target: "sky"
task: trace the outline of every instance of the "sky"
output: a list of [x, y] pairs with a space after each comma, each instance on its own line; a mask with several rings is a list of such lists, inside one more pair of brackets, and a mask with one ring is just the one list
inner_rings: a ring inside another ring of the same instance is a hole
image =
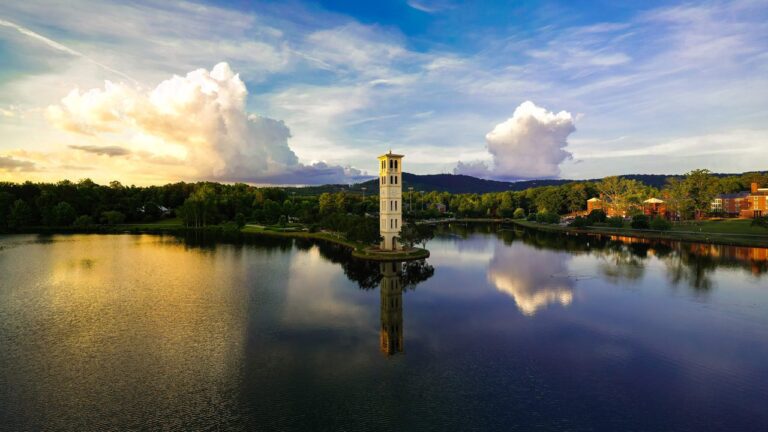
[[0, 2], [0, 181], [114, 180], [139, 185], [205, 180], [259, 184], [353, 183], [376, 174], [376, 156], [391, 150], [405, 155], [404, 170], [418, 174], [455, 173], [502, 180], [541, 178], [587, 179], [628, 173], [675, 174], [703, 167], [719, 173], [768, 169], [768, 1], [756, 0], [698, 2], [573, 0], [457, 2], [452, 0], [334, 1], [50, 1]]

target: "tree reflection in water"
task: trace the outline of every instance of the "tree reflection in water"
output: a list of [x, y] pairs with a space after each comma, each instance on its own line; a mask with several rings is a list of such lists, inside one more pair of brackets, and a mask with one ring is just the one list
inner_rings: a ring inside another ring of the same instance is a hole
[[317, 246], [321, 255], [328, 260], [341, 266], [345, 275], [352, 281], [357, 283], [360, 289], [371, 290], [378, 287], [380, 291], [380, 330], [379, 335], [380, 349], [383, 354], [389, 356], [403, 352], [404, 341], [403, 328], [403, 293], [408, 290], [413, 290], [420, 283], [432, 277], [435, 271], [433, 267], [424, 260], [418, 260], [403, 262], [378, 262], [353, 258], [348, 249], [331, 243], [296, 240], [297, 248], [306, 249]]
[[[684, 242], [668, 240], [655, 240], [629, 237], [592, 234], [555, 233], [523, 228], [507, 224], [451, 224], [438, 228], [438, 235], [468, 237], [472, 234], [496, 235], [508, 247], [519, 241], [533, 247], [537, 250], [566, 251], [572, 256], [586, 254], [599, 257], [605, 261], [599, 268], [603, 276], [614, 283], [628, 283], [637, 281], [645, 276], [645, 268], [651, 257], [661, 261], [666, 269], [666, 276], [673, 285], [685, 285], [697, 292], [707, 292], [714, 287], [712, 276], [716, 269], [723, 267], [744, 270], [756, 276], [762, 275], [768, 272], [768, 248], [758, 248]], [[494, 266], [493, 271], [497, 273], [500, 266]]]

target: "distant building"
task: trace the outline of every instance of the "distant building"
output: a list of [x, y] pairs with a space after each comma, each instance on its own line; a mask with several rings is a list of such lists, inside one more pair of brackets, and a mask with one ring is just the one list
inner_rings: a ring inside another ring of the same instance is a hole
[[398, 239], [402, 226], [402, 161], [403, 155], [393, 154], [390, 149], [390, 152], [378, 157], [379, 163], [380, 198], [380, 233], [382, 237], [381, 249], [388, 250], [394, 250], [399, 249]]
[[752, 183], [750, 193], [748, 197], [746, 206], [740, 212], [740, 217], [753, 218], [761, 217], [767, 215], [768, 215], [768, 188], [759, 188], [758, 183]]
[[768, 188], [760, 188], [757, 183], [752, 183], [749, 191], [744, 191], [736, 193], [724, 194], [720, 194], [715, 197], [711, 203], [711, 209], [712, 213], [735, 217], [748, 218], [754, 218], [768, 215]]
[[653, 197], [643, 201], [643, 214], [648, 216], [655, 217], [669, 218], [670, 214], [667, 209], [666, 201]]
[[587, 200], [587, 214], [591, 213], [594, 210], [601, 210], [606, 213], [606, 215], [610, 217], [615, 216], [625, 216], [626, 212], [619, 213], [615, 208], [601, 198], [594, 197]]
[[604, 204], [603, 200], [599, 198], [595, 197], [594, 197], [587, 200], [587, 214], [591, 213], [594, 210], [601, 210], [605, 211]]
[[[671, 218], [665, 201], [658, 198], [652, 197], [642, 202], [642, 213], [648, 216], [656, 217]], [[619, 211], [609, 203], [608, 203], [601, 198], [594, 197], [587, 200], [587, 214], [594, 210], [603, 210], [609, 217], [618, 216], [627, 217], [627, 210]], [[640, 207], [636, 205], [630, 205], [631, 209], [634, 210], [639, 211]]]
[[711, 204], [711, 213], [734, 217], [739, 216], [742, 210], [746, 210], [748, 206], [748, 198], [750, 193], [746, 191], [736, 193], [722, 194], [717, 195], [713, 200]]
[[445, 204], [441, 203], [436, 203], [431, 206], [440, 213], [445, 213], [447, 208], [446, 208]]

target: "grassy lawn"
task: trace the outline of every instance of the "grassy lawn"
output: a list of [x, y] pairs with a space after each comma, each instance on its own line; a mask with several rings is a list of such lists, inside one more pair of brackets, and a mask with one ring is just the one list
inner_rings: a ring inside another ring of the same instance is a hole
[[599, 234], [620, 235], [642, 238], [680, 240], [741, 246], [768, 247], [768, 229], [750, 226], [751, 220], [724, 220], [675, 223], [671, 231], [638, 230], [632, 229], [627, 226], [623, 228], [613, 228], [605, 226], [598, 226], [576, 229], [570, 227], [515, 220], [515, 224], [526, 227], [547, 231], [561, 231], [590, 232]]
[[711, 233], [736, 234], [761, 235], [768, 236], [768, 229], [757, 226], [751, 226], [752, 221], [745, 219], [723, 219], [719, 220], [694, 221], [674, 223], [672, 231], [685, 231]]

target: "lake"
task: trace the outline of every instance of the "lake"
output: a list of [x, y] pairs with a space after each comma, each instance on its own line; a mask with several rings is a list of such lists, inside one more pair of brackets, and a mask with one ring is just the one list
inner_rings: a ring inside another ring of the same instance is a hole
[[0, 430], [359, 430], [768, 431], [768, 250], [523, 231], [500, 225], [440, 226], [427, 261], [382, 264], [357, 261], [336, 246], [296, 240], [254, 240], [224, 243], [203, 239], [145, 235], [0, 235]]

